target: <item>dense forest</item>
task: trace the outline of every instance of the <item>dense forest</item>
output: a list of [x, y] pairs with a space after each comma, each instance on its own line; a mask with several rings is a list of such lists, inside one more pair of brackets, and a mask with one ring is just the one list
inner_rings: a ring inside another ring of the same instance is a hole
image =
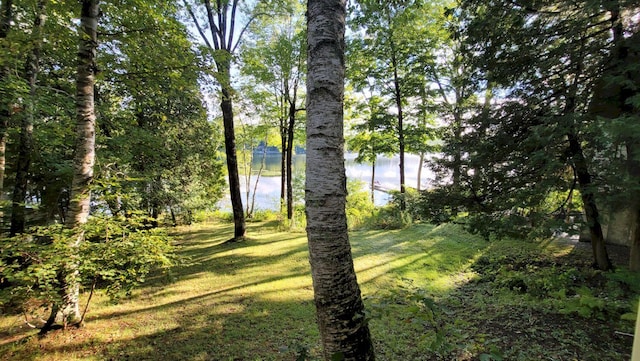
[[[280, 232], [306, 230], [322, 359], [329, 360], [374, 360], [374, 345], [369, 328], [370, 301], [362, 298], [349, 239], [350, 232], [363, 229], [390, 232], [410, 227], [451, 226], [479, 241], [501, 244], [576, 240], [590, 244], [583, 266], [601, 275], [625, 274], [631, 280], [640, 272], [640, 5], [630, 0], [537, 1], [415, 0], [277, 0], [255, 1], [229, 0], [80, 0], [0, 0], [0, 308], [3, 314], [47, 313], [36, 326], [41, 334], [84, 324], [89, 302], [96, 293], [125, 300], [149, 276], [190, 264], [176, 246], [182, 228], [215, 217], [233, 222], [233, 231], [221, 242], [226, 247], [240, 247], [253, 241], [250, 224], [272, 216]], [[280, 209], [259, 212], [254, 206], [268, 148], [280, 154]], [[377, 158], [386, 155], [399, 155], [399, 184], [385, 207], [373, 207]], [[345, 151], [357, 153], [357, 161], [371, 166], [370, 185], [346, 180], [344, 162]], [[418, 184], [408, 184], [405, 175], [407, 153], [419, 157]], [[615, 317], [634, 305], [637, 287], [626, 285]], [[305, 180], [296, 179], [293, 159], [297, 148], [306, 152]], [[500, 360], [497, 351], [475, 354], [481, 360]], [[220, 199], [230, 198], [230, 214], [220, 210]], [[441, 351], [432, 359], [447, 359], [453, 350]], [[420, 312], [436, 312], [423, 301]]]

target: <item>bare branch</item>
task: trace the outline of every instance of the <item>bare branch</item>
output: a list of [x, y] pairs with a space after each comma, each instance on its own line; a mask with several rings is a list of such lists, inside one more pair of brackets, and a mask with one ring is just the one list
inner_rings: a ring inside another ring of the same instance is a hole
[[235, 30], [235, 25], [236, 11], [238, 3], [238, 0], [234, 0], [233, 3], [231, 13], [231, 23], [230, 25], [228, 43], [230, 49], [232, 46], [233, 38]]
[[219, 39], [221, 34], [220, 30], [216, 25], [215, 19], [214, 18], [210, 0], [205, 0], [205, 5], [207, 13], [209, 23], [209, 27], [211, 32], [214, 44], [216, 50], [220, 50], [221, 48], [218, 39]]
[[246, 31], [252, 22], [253, 21], [260, 16], [266, 15], [270, 15], [269, 14], [265, 12], [261, 12], [253, 15], [244, 26], [241, 31], [238, 37], [238, 41], [237, 42], [229, 52], [234, 53], [239, 44], [241, 43], [244, 32]]
[[187, 10], [195, 24], [198, 31], [206, 45], [211, 49], [212, 49], [212, 47], [202, 28], [199, 23], [190, 5], [189, 6], [186, 0], [184, 0], [184, 3], [187, 9]]

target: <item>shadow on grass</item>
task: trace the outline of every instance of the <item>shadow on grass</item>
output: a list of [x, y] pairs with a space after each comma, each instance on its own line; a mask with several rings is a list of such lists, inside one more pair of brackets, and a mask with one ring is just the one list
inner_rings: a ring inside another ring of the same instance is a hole
[[[31, 354], [19, 354], [20, 360], [37, 360], [54, 355], [73, 355], [77, 357], [105, 360], [210, 360], [214, 361], [245, 360], [294, 360], [303, 352], [318, 353], [317, 346], [318, 334], [314, 322], [308, 322], [314, 318], [314, 308], [312, 302], [268, 302], [260, 300], [246, 299], [233, 303], [234, 308], [228, 309], [223, 312], [208, 312], [202, 309], [197, 317], [190, 313], [178, 318], [161, 329], [146, 330], [128, 322], [126, 316], [118, 316], [121, 327], [136, 327], [135, 334], [130, 337], [122, 337], [111, 340], [107, 343], [101, 339], [89, 337], [79, 342], [68, 341], [70, 337], [82, 339], [81, 330], [67, 331], [66, 342], [59, 341], [46, 348], [46, 354], [35, 352]], [[48, 337], [55, 339], [66, 337], [59, 333]], [[151, 310], [147, 310], [149, 317], [153, 317]]]
[[[317, 360], [319, 351], [306, 242], [303, 234], [264, 233], [259, 224], [251, 224], [250, 239], [239, 243], [223, 243], [232, 234], [232, 224], [181, 229], [182, 254], [190, 256], [193, 263], [174, 270], [172, 280], [158, 276], [152, 279], [123, 306], [98, 308], [94, 315], [89, 313], [86, 328], [55, 333], [40, 341], [28, 340], [0, 347], [0, 358], [27, 360], [101, 359], [106, 360], [294, 360], [304, 352]], [[409, 229], [396, 231], [358, 231], [351, 234], [355, 264], [364, 295], [396, 291], [411, 282], [433, 297], [439, 309], [435, 315], [442, 320], [445, 335], [456, 348], [439, 356], [432, 351], [429, 336], [434, 326], [427, 322], [415, 322], [415, 304], [405, 299], [387, 305], [387, 314], [372, 320], [372, 332], [375, 338], [379, 360], [477, 359], [480, 353], [489, 353], [493, 346], [501, 350], [515, 349], [512, 359], [538, 359], [546, 347], [558, 359], [589, 359], [581, 349], [587, 341], [598, 345], [597, 335], [612, 331], [598, 320], [590, 331], [587, 324], [568, 316], [534, 310], [515, 296], [506, 297], [495, 290], [479, 271], [474, 281], [455, 278], [461, 274], [469, 274], [480, 263], [481, 255], [503, 252], [505, 247], [525, 248], [516, 243], [503, 244], [489, 243], [447, 226], [418, 225]], [[610, 344], [587, 349], [595, 355], [591, 359], [614, 359], [615, 352], [601, 349], [626, 347], [611, 336], [603, 339]]]

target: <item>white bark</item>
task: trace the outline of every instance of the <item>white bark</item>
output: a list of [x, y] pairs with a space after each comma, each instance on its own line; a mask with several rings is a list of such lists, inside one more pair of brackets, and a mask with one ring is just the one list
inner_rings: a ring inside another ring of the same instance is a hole
[[308, 0], [308, 35], [307, 128], [306, 200], [307, 228], [317, 319], [322, 341], [325, 360], [339, 359], [348, 360], [374, 360], [374, 355], [352, 259], [348, 236], [345, 207], [347, 190], [344, 159], [343, 112], [344, 78], [345, 72], [344, 56], [345, 46], [344, 40], [346, 0]]

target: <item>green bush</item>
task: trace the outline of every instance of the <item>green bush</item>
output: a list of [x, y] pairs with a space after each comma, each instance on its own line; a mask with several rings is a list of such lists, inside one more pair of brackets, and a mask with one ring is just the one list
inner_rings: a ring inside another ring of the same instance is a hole
[[627, 319], [633, 308], [633, 302], [640, 293], [640, 276], [624, 269], [619, 269], [614, 272], [601, 272], [583, 264], [559, 263], [542, 254], [518, 253], [507, 255], [486, 255], [479, 258], [472, 268], [481, 275], [477, 282], [488, 282], [495, 289], [518, 294], [542, 307], [547, 311], [576, 315], [587, 318], [594, 317], [602, 319]]
[[[69, 230], [58, 224], [45, 227], [38, 227], [18, 236], [0, 239], [0, 306], [7, 312], [27, 312], [30, 307], [41, 308], [61, 303], [63, 285], [77, 283], [84, 289], [97, 287], [103, 289], [114, 299], [129, 294], [134, 287], [143, 282], [148, 274], [155, 269], [167, 269], [179, 262], [171, 243], [171, 239], [164, 230], [149, 227], [149, 219], [136, 216], [128, 218], [102, 217], [92, 217], [81, 229], [84, 235], [84, 241], [77, 247], [72, 247], [73, 240], [78, 237], [78, 230]], [[78, 272], [67, 272], [71, 268]]]
[[357, 180], [349, 180], [347, 184], [348, 195], [346, 201], [346, 208], [347, 222], [350, 229], [355, 229], [364, 225], [369, 217], [374, 213], [374, 206], [370, 197], [370, 193], [366, 188], [365, 183]]
[[392, 205], [377, 208], [372, 216], [367, 220], [365, 224], [367, 228], [376, 229], [403, 229], [409, 227], [413, 222], [413, 220], [408, 212], [404, 212]]

